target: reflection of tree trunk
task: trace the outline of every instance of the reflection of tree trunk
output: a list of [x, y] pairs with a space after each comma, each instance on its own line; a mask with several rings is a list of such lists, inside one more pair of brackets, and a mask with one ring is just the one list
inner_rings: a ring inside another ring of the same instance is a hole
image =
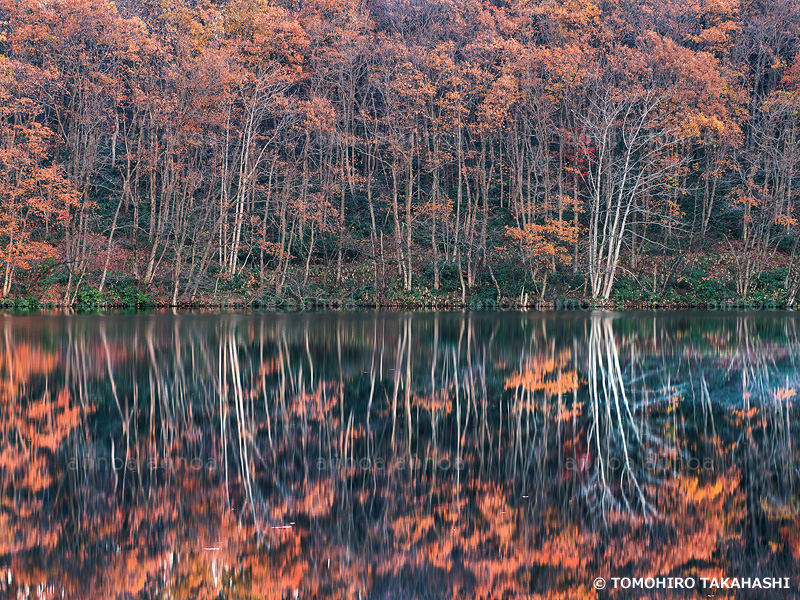
[[[589, 342], [589, 391], [593, 422], [593, 434], [595, 438], [599, 473], [602, 492], [601, 501], [604, 513], [609, 502], [613, 507], [617, 504], [609, 483], [610, 467], [616, 459], [617, 446], [621, 449], [623, 461], [622, 471], [618, 475], [623, 504], [632, 510], [625, 489], [626, 482], [632, 487], [638, 497], [638, 507], [645, 516], [654, 511], [645, 498], [631, 459], [628, 429], [632, 430], [637, 441], [642, 442], [631, 411], [620, 366], [616, 340], [613, 329], [613, 317], [592, 315]], [[613, 435], [615, 417], [618, 436]], [[601, 441], [605, 441], [605, 447], [601, 446]], [[621, 399], [624, 412], [619, 404]], [[606, 422], [601, 419], [604, 413]]]
[[396, 428], [397, 406], [398, 396], [401, 383], [401, 370], [407, 344], [411, 344], [408, 338], [408, 329], [404, 326], [401, 341], [397, 351], [394, 370], [394, 379], [392, 405], [392, 424], [391, 443], [394, 449]]
[[405, 335], [408, 342], [406, 345], [407, 352], [406, 361], [405, 396], [406, 416], [408, 430], [407, 451], [410, 456], [411, 452], [412, 432], [411, 400], [412, 386], [412, 331], [412, 318], [408, 317], [405, 326], [406, 331]]

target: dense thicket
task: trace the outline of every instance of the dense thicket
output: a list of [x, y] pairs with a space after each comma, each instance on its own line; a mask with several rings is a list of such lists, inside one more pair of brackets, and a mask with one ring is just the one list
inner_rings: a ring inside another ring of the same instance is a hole
[[475, 0], [236, 0], [229, 2], [66, 0], [0, 0], [0, 243], [4, 296], [34, 293], [71, 304], [88, 290], [101, 294], [126, 282], [173, 303], [201, 301], [216, 292], [237, 290], [248, 297], [313, 297], [339, 290], [362, 302], [419, 297], [421, 292], [463, 300], [482, 289], [498, 296], [548, 298], [550, 278], [577, 295], [608, 300], [622, 277], [658, 295], [710, 253], [724, 262], [736, 291], [745, 298], [779, 251], [784, 298], [792, 304], [800, 287], [800, 259], [796, 253], [800, 101], [800, 4], [795, 0], [760, 1], [700, 0], [479, 2]]

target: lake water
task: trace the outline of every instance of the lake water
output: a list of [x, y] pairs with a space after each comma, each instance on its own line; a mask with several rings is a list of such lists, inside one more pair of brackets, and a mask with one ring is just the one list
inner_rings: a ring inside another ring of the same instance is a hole
[[[800, 378], [800, 324], [795, 313], [607, 313], [450, 313], [375, 313], [1, 317], [0, 370], [0, 593], [12, 598], [685, 598], [797, 598], [800, 545], [797, 425]], [[780, 589], [726, 589], [710, 587], [722, 577], [779, 581]], [[659, 578], [671, 578], [662, 589], [640, 589]], [[696, 586], [687, 592], [674, 586], [679, 578]]]

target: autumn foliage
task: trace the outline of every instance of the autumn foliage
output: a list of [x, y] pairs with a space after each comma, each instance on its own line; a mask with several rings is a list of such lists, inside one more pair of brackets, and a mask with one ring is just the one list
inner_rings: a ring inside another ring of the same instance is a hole
[[[547, 297], [548, 275], [583, 280], [587, 295], [609, 299], [620, 276], [651, 279], [653, 288], [669, 286], [698, 252], [723, 246], [740, 294], [747, 295], [779, 246], [786, 255], [785, 298], [793, 300], [800, 285], [790, 247], [796, 228], [798, 62], [800, 15], [795, 1], [688, 3], [655, 0], [636, 4], [550, 0], [536, 2], [283, 0], [143, 3], [96, 0], [4, 0], [0, 6], [0, 246], [4, 296], [36, 295], [70, 305], [85, 293], [128, 281], [166, 303], [200, 302], [222, 291], [265, 297], [313, 298], [321, 292], [345, 289], [361, 302], [380, 302], [424, 288], [463, 300], [487, 287], [501, 296]], [[677, 252], [675, 262], [654, 273], [649, 258], [665, 249]]]

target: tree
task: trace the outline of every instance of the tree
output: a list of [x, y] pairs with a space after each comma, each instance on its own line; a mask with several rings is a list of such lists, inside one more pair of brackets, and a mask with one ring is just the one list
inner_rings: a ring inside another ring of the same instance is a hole
[[27, 78], [36, 75], [26, 71], [23, 66], [0, 58], [0, 209], [0, 252], [4, 272], [2, 292], [3, 299], [9, 295], [15, 271], [28, 269], [47, 258], [56, 257], [56, 247], [46, 238], [55, 236], [67, 223], [70, 209], [78, 204], [78, 194], [59, 165], [48, 165], [54, 142], [54, 134], [37, 121], [42, 111], [28, 94], [35, 91], [36, 82]]

